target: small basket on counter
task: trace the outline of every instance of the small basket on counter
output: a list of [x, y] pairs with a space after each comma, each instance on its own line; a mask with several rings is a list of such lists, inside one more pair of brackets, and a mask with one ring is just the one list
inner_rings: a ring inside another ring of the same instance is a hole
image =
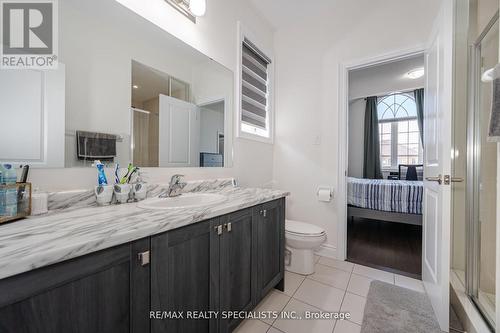
[[30, 216], [32, 205], [32, 187], [31, 183], [17, 183], [15, 184], [0, 184], [0, 224], [3, 223], [18, 220]]

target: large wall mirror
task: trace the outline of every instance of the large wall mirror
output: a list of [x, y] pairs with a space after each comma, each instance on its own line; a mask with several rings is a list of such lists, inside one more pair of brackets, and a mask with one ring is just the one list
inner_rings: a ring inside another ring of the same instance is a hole
[[124, 165], [131, 162], [140, 167], [232, 167], [233, 118], [234, 108], [232, 71], [209, 58], [113, 0], [59, 0], [59, 69], [46, 71], [26, 70], [0, 70], [0, 115], [2, 122], [0, 133], [0, 162], [19, 164], [28, 163], [36, 167], [89, 167], [96, 158], [109, 165], [117, 163]]

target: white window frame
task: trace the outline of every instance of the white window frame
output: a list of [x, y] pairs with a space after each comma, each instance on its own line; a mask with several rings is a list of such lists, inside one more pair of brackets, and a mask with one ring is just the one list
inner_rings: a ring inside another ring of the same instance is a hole
[[[397, 118], [386, 120], [379, 121], [379, 125], [385, 123], [391, 124], [391, 166], [387, 167], [388, 166], [382, 166], [383, 171], [398, 171], [398, 133], [399, 135], [398, 128], [399, 122], [406, 121], [418, 121], [417, 117], [406, 117], [404, 118]], [[418, 155], [420, 160], [419, 163], [423, 163], [423, 153], [422, 144], [419, 138], [419, 150]], [[381, 143], [378, 144], [381, 146]]]
[[[235, 97], [237, 108], [237, 115], [235, 123], [236, 129], [236, 137], [247, 139], [270, 144], [274, 144], [274, 127], [275, 123], [274, 102], [274, 56], [270, 49], [263, 46], [259, 39], [239, 21], [237, 24], [237, 69], [235, 75]], [[242, 95], [242, 44], [245, 38], [249, 40], [272, 61], [271, 62], [268, 67], [268, 109], [266, 123], [267, 130], [265, 130], [246, 124], [241, 121], [242, 111], [242, 107], [241, 103]]]

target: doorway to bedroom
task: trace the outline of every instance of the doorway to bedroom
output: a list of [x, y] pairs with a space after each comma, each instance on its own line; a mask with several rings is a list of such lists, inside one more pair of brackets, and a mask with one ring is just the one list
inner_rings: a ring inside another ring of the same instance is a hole
[[349, 71], [348, 139], [347, 206], [347, 261], [420, 279], [422, 271], [422, 213], [423, 191], [423, 111], [425, 76], [423, 54], [415, 54], [409, 57]]

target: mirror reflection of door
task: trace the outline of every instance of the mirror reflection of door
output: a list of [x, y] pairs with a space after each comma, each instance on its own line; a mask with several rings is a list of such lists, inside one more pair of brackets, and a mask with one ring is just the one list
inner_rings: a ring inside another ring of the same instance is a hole
[[132, 148], [133, 163], [138, 166], [147, 167], [224, 167], [224, 140], [225, 113], [226, 103], [225, 98], [212, 98], [198, 106], [193, 101], [191, 85], [170, 75], [132, 60], [132, 98], [131, 102], [132, 142]]

